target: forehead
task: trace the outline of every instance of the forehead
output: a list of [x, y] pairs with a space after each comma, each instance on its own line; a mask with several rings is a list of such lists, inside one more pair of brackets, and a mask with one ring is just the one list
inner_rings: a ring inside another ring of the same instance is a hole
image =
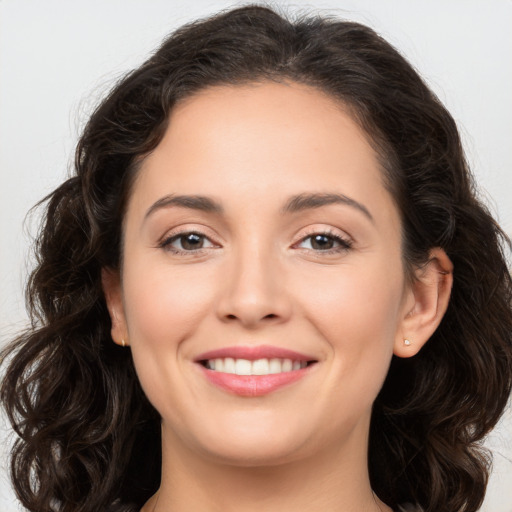
[[[281, 147], [284, 142], [296, 143], [302, 141], [309, 142], [307, 146], [294, 148], [296, 152], [327, 148], [331, 142], [340, 147], [343, 143], [343, 138], [358, 142], [357, 147], [365, 146], [365, 150], [375, 156], [366, 135], [354, 119], [346, 105], [319, 89], [306, 85], [293, 82], [270, 82], [266, 81], [232, 86], [227, 85], [210, 87], [183, 100], [177, 104], [171, 113], [166, 138], [172, 138], [177, 142], [180, 135], [201, 132], [202, 142], [219, 142], [220, 137], [228, 141], [241, 143], [244, 136], [254, 147], [261, 143], [260, 149], [275, 150], [275, 146]], [[231, 155], [236, 148], [232, 144], [230, 152], [224, 155]], [[244, 143], [243, 150], [249, 149], [248, 145]], [[275, 134], [280, 136], [277, 140], [272, 138]]]
[[313, 191], [321, 193], [337, 192], [348, 195], [361, 202], [391, 201], [383, 184], [384, 180], [378, 157], [366, 135], [341, 102], [313, 87], [294, 83], [261, 82], [247, 85], [211, 87], [179, 102], [171, 113], [166, 132], [158, 147], [143, 161], [133, 192], [139, 191], [145, 202], [154, 201], [163, 193], [199, 194], [217, 197], [224, 196], [234, 201], [261, 201], [268, 205], [285, 193], [289, 195]]

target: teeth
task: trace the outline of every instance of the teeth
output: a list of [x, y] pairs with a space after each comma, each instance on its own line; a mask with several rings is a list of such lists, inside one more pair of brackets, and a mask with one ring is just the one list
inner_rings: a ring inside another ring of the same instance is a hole
[[269, 367], [269, 373], [273, 374], [280, 373], [283, 371], [282, 366], [282, 360], [274, 358], [270, 360]]
[[284, 359], [282, 365], [282, 370], [283, 372], [287, 372], [292, 371], [293, 367], [293, 362], [289, 359]]
[[236, 373], [235, 368], [236, 370], [235, 364], [235, 360], [232, 358], [225, 358], [224, 361], [224, 372], [228, 373], [232, 373], [232, 374]]
[[214, 371], [240, 375], [263, 375], [274, 374], [298, 370], [307, 366], [307, 361], [294, 361], [290, 359], [281, 359], [277, 358], [252, 360], [228, 358], [209, 359], [206, 363], [206, 367]]
[[[251, 375], [252, 373], [252, 366], [251, 361], [243, 359], [238, 359], [236, 360], [235, 361], [235, 373], [238, 375]], [[216, 371], [223, 371], [223, 369], [217, 370], [217, 365], [215, 368]]]
[[265, 375], [271, 373], [269, 367], [271, 367], [271, 362], [270, 362], [266, 359], [261, 359], [254, 361], [252, 364], [251, 373], [254, 375]]

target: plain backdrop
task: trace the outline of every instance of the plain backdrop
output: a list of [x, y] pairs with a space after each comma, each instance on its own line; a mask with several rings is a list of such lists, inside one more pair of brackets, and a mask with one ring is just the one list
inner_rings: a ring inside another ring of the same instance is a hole
[[[186, 22], [244, 2], [213, 0], [180, 1], [176, 0], [0, 0], [0, 345], [27, 322], [23, 302], [23, 285], [31, 265], [29, 246], [37, 224], [37, 217], [25, 222], [26, 211], [64, 179], [71, 165], [77, 137], [92, 108], [119, 77], [142, 62], [167, 33]], [[459, 123], [469, 161], [476, 175], [486, 202], [508, 233], [512, 233], [512, 0], [328, 0], [307, 2], [273, 1], [288, 12], [319, 11], [368, 24], [397, 47], [417, 68]], [[483, 512], [512, 512], [512, 416], [510, 410], [486, 443], [494, 452], [495, 466]], [[7, 480], [6, 461], [7, 446], [12, 436], [0, 415], [0, 511], [7, 512], [19, 511]]]

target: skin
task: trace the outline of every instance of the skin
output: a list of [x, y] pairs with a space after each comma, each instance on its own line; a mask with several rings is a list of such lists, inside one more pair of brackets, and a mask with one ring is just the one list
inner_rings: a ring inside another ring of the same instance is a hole
[[[112, 337], [116, 343], [129, 342], [141, 385], [162, 417], [163, 463], [161, 488], [142, 511], [314, 511], [390, 511], [371, 491], [366, 460], [371, 406], [383, 384], [393, 352], [400, 357], [415, 356], [440, 322], [448, 302], [451, 284], [451, 263], [441, 249], [433, 249], [429, 264], [419, 270], [413, 283], [406, 279], [402, 262], [400, 215], [383, 181], [377, 156], [360, 128], [341, 105], [318, 90], [297, 83], [262, 83], [242, 86], [209, 88], [179, 103], [171, 114], [167, 132], [158, 147], [144, 160], [131, 194], [124, 223], [124, 259], [121, 273], [104, 269], [103, 284], [112, 321]], [[194, 359], [203, 352], [230, 345], [275, 345], [313, 356], [317, 362], [301, 380], [261, 397], [243, 397], [226, 392], [207, 381]], [[292, 195], [338, 193], [361, 205], [335, 203], [291, 213], [282, 213], [282, 207]], [[168, 195], [207, 195], [221, 205], [224, 213], [202, 211], [177, 205], [153, 206]], [[174, 235], [194, 231], [202, 234], [200, 251]], [[331, 251], [314, 244], [311, 234], [329, 233], [324, 240]]]

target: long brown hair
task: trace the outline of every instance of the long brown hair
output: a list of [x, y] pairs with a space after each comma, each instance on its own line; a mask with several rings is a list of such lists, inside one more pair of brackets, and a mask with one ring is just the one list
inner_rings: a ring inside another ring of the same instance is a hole
[[175, 103], [210, 85], [289, 80], [319, 88], [347, 106], [381, 156], [387, 185], [400, 211], [403, 228], [403, 257], [408, 270], [425, 262], [432, 247], [442, 247], [454, 263], [454, 285], [449, 308], [438, 330], [414, 359], [393, 359], [388, 376], [374, 406], [370, 436], [369, 465], [372, 487], [382, 500], [393, 507], [408, 501], [422, 506], [426, 512], [474, 512], [482, 505], [490, 460], [479, 444], [500, 418], [512, 388], [512, 285], [503, 250], [510, 243], [477, 196], [453, 118], [402, 56], [371, 29], [356, 23], [312, 16], [290, 20], [265, 7], [247, 5], [186, 26], [171, 35], [151, 58], [120, 81], [91, 117], [77, 146], [74, 175], [45, 199], [46, 213], [36, 246], [37, 264], [27, 286], [28, 305], [33, 327], [23, 333], [3, 352], [7, 365], [0, 396], [18, 438], [11, 456], [12, 481], [23, 505], [33, 512], [97, 512], [113, 507], [141, 506], [159, 486], [160, 460], [159, 417], [140, 388], [129, 352], [115, 345], [110, 338], [110, 322], [101, 286], [101, 268], [121, 266], [121, 228], [126, 202], [141, 159], [159, 144]]

